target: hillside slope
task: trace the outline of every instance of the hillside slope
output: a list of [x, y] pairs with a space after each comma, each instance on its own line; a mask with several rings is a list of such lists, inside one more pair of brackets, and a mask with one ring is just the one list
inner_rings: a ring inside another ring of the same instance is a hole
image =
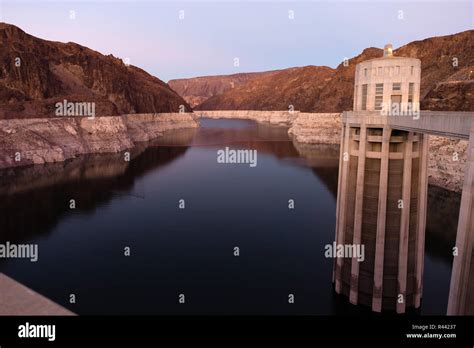
[[229, 75], [208, 76], [204, 76], [192, 78], [176, 79], [168, 81], [169, 86], [181, 96], [193, 107], [198, 105], [213, 96], [222, 94], [227, 91], [242, 85], [255, 78], [267, 76], [275, 74], [280, 71], [276, 70], [275, 71], [248, 73], [241, 73]]
[[122, 60], [110, 55], [106, 56], [76, 43], [64, 43], [48, 41], [31, 36], [15, 26], [0, 22], [0, 119], [12, 118], [50, 117], [55, 115], [55, 104], [64, 100], [71, 102], [95, 102], [96, 116], [132, 113], [178, 112], [181, 104], [190, 112], [190, 106], [165, 83], [157, 78], [134, 66], [126, 66]]

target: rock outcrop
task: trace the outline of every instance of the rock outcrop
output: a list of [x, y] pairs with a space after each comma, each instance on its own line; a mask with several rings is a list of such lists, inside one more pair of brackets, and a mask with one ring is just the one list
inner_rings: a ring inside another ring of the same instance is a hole
[[468, 140], [462, 140], [452, 139], [436, 136], [430, 136], [428, 171], [429, 182], [434, 185], [445, 188], [452, 191], [461, 192], [463, 187], [464, 177], [467, 155], [467, 150]]
[[455, 110], [460, 111], [470, 111], [474, 110], [474, 71], [472, 72], [473, 80], [441, 82], [435, 85], [426, 95], [423, 100], [422, 108], [426, 110], [451, 111]]
[[174, 129], [195, 128], [199, 126], [192, 113], [164, 113], [162, 114], [134, 114], [130, 115], [97, 117], [93, 119], [74, 117], [23, 119], [0, 120], [0, 168], [64, 161], [84, 154], [105, 153], [115, 153], [133, 148], [136, 143], [149, 141], [163, 135], [165, 131]]
[[13, 25], [0, 23], [0, 119], [51, 117], [55, 116], [55, 104], [62, 101], [95, 103], [95, 112], [96, 116], [138, 113], [179, 112], [182, 104], [185, 111], [191, 111], [190, 106], [164, 82], [135, 66], [125, 65], [122, 60], [111, 55], [106, 56], [76, 43], [63, 43], [43, 40], [30, 35]]

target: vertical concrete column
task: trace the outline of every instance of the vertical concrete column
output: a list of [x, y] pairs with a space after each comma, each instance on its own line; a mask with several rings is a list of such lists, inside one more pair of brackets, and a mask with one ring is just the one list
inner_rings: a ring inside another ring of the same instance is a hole
[[354, 85], [354, 91], [353, 106], [353, 110], [358, 110], [358, 104], [357, 106], [359, 96], [359, 92], [360, 86], [359, 88], [357, 81]]
[[[463, 187], [457, 233], [456, 244], [458, 255], [454, 257], [450, 288], [447, 315], [457, 315], [474, 314], [467, 311], [468, 302], [467, 297], [470, 297], [470, 302], [474, 301], [473, 295], [474, 289], [469, 289], [469, 281], [473, 282], [472, 267], [474, 231], [474, 123], [470, 131], [470, 137], [467, 152], [467, 156], [464, 182]], [[470, 303], [471, 309], [474, 305]]]
[[412, 167], [413, 132], [408, 132], [408, 138], [404, 144], [404, 151], [403, 158], [404, 164], [403, 169], [402, 196], [403, 208], [402, 206], [400, 225], [399, 251], [398, 266], [398, 296], [403, 296], [401, 303], [397, 297], [396, 313], [404, 313], [406, 305], [406, 294], [407, 274], [408, 252], [409, 225], [410, 217], [411, 189]]
[[[367, 135], [367, 129], [365, 124], [361, 124], [359, 138], [359, 151], [356, 186], [355, 205], [354, 225], [353, 244], [356, 245], [361, 244], [361, 238], [363, 214], [363, 200], [364, 188], [365, 166]], [[352, 257], [350, 289], [350, 301], [353, 305], [358, 303], [359, 268], [359, 263], [356, 257]]]
[[[351, 147], [351, 142], [350, 135], [351, 128], [349, 124], [345, 124], [343, 134], [343, 142], [341, 142], [342, 146], [340, 152], [340, 170], [337, 202], [336, 243], [341, 245], [343, 241], [346, 212], [347, 194], [347, 188], [349, 175], [349, 162]], [[343, 259], [337, 257], [335, 261], [335, 289], [337, 293], [341, 293], [341, 283]]]
[[420, 307], [423, 288], [423, 278], [424, 260], [425, 240], [426, 218], [427, 207], [428, 179], [427, 167], [428, 163], [429, 134], [419, 134], [419, 163], [420, 169], [419, 169], [418, 202], [418, 211], [417, 222], [418, 220], [415, 248], [416, 252], [415, 267], [415, 279], [416, 283], [415, 285], [414, 304], [415, 308]]
[[389, 158], [390, 140], [392, 129], [386, 126], [384, 126], [382, 137], [381, 160], [378, 205], [377, 228], [375, 252], [374, 273], [374, 280], [372, 302], [372, 311], [381, 312], [382, 308], [383, 280], [384, 258], [385, 239], [386, 217], [388, 182], [388, 170]]
[[[346, 124], [342, 123], [341, 131], [340, 144], [340, 154], [338, 172], [338, 179], [336, 209], [336, 217], [335, 238], [336, 244], [340, 244], [338, 230], [339, 232], [339, 222], [340, 216], [339, 218], [340, 204], [341, 185], [342, 177], [342, 171], [344, 155], [344, 137]], [[334, 258], [333, 267], [333, 275], [332, 280], [334, 284], [336, 278], [336, 274], [337, 258]]]

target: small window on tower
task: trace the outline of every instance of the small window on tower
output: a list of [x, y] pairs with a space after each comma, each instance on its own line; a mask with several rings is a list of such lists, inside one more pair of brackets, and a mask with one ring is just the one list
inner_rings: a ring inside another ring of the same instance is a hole
[[411, 75], [415, 74], [414, 73], [414, 66], [411, 66]]
[[395, 73], [397, 75], [401, 74], [400, 73], [400, 66], [396, 66]]
[[376, 93], [377, 95], [382, 94], [383, 94], [383, 84], [376, 84]]
[[377, 110], [382, 110], [383, 100], [383, 96], [381, 95], [377, 95], [375, 96], [375, 100], [374, 109]]
[[383, 68], [382, 67], [378, 67], [378, 75], [381, 76], [383, 75]]
[[414, 87], [414, 83], [409, 83], [408, 101], [409, 104], [413, 103]]
[[363, 84], [362, 87], [362, 103], [361, 108], [362, 110], [366, 110], [367, 108], [367, 102], [368, 86], [367, 84]]
[[365, 68], [364, 71], [364, 76], [367, 77], [367, 68]]
[[376, 84], [375, 87], [375, 97], [374, 106], [375, 110], [382, 110], [383, 100], [383, 84]]
[[400, 82], [398, 83], [393, 83], [393, 88], [391, 89], [395, 92], [396, 91], [400, 92], [401, 90], [401, 84]]

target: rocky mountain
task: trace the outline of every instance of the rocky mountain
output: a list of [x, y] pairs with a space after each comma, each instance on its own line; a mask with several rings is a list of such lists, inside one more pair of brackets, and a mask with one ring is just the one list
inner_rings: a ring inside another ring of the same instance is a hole
[[[244, 84], [221, 94], [211, 97], [195, 108], [202, 110], [236, 109], [275, 110], [286, 110], [291, 104], [298, 110], [305, 112], [339, 112], [352, 109], [353, 91], [355, 65], [359, 62], [369, 59], [382, 56], [382, 50], [377, 48], [367, 48], [359, 55], [349, 60], [349, 65], [340, 64], [336, 69], [325, 67], [310, 66], [283, 70], [269, 76], [258, 76]], [[422, 66], [421, 97], [421, 108], [435, 110], [474, 110], [474, 29], [453, 35], [431, 38], [419, 41], [414, 41], [395, 50], [393, 55], [421, 58]]]
[[394, 51], [395, 55], [420, 58], [422, 65], [421, 96], [421, 108], [435, 110], [474, 110], [474, 30], [470, 30], [461, 33], [445, 36], [431, 38], [410, 43]]
[[181, 96], [193, 107], [198, 105], [213, 96], [222, 94], [227, 91], [242, 85], [255, 78], [267, 76], [275, 74], [280, 71], [276, 70], [275, 71], [248, 73], [241, 73], [229, 75], [208, 76], [180, 79], [176, 79], [168, 81], [169, 86]]
[[111, 55], [105, 55], [75, 43], [65, 43], [49, 41], [37, 38], [26, 33], [17, 27], [6, 23], [0, 23], [0, 119], [16, 118], [50, 117], [55, 115], [57, 102], [62, 102], [95, 103], [95, 115], [115, 115], [131, 113], [178, 112], [181, 104], [187, 111], [191, 110], [190, 106], [164, 82], [137, 67], [124, 64], [122, 60]]
[[333, 78], [335, 71], [329, 67], [307, 66], [306, 67], [283, 70], [275, 74], [255, 78], [243, 85], [216, 96], [210, 98], [198, 106], [197, 109], [206, 110], [220, 109], [237, 110], [241, 109], [252, 110], [288, 110], [292, 105], [295, 110], [300, 110], [305, 111], [312, 107], [317, 100], [321, 100], [321, 96], [324, 92], [323, 87]]

